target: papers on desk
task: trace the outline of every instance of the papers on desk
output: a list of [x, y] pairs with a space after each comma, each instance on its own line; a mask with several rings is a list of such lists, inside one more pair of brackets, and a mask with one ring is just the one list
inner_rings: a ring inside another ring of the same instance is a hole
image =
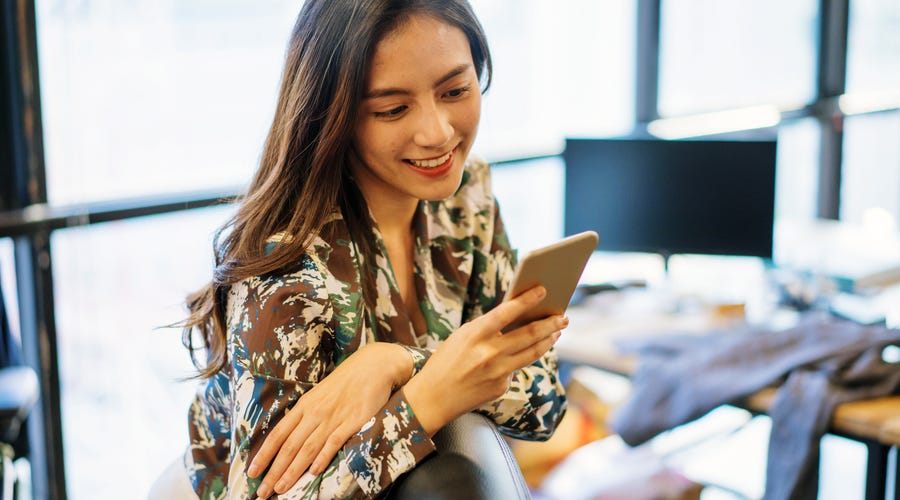
[[844, 222], [819, 220], [814, 222], [780, 221], [776, 226], [776, 248], [775, 263], [780, 267], [796, 270], [813, 277], [828, 278], [839, 292], [866, 294], [900, 283], [900, 236], [895, 229], [881, 227], [876, 225], [856, 225]]
[[829, 305], [831, 312], [837, 315], [864, 325], [871, 325], [885, 320], [886, 316], [886, 311], [880, 300], [876, 298], [846, 293], [839, 293], [830, 298]]
[[828, 270], [823, 274], [833, 281], [837, 289], [843, 292], [865, 295], [889, 286], [900, 284], [900, 263], [884, 262], [886, 263], [861, 263], [856, 265], [855, 269], [851, 268]]

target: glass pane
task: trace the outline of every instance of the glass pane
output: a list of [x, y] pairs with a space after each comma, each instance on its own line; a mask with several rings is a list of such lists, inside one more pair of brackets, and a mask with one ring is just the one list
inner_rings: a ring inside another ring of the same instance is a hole
[[18, 301], [16, 281], [16, 275], [14, 259], [14, 246], [12, 238], [0, 238], [0, 293], [0, 297], [2, 297], [8, 317], [9, 325], [14, 338], [21, 339], [20, 330], [18, 308]]
[[560, 156], [492, 166], [492, 186], [495, 196], [498, 201], [511, 244], [518, 249], [520, 257], [526, 252], [554, 242], [563, 236], [564, 163]]
[[775, 224], [773, 238], [773, 259], [776, 264], [785, 265], [804, 260], [805, 255], [797, 255], [797, 228], [807, 228], [810, 222], [817, 218], [817, 207], [819, 174], [818, 170], [820, 129], [815, 118], [807, 118], [783, 123], [778, 129], [778, 149], [777, 154]]
[[840, 218], [853, 223], [886, 225], [888, 230], [896, 230], [900, 211], [900, 144], [897, 140], [900, 135], [900, 112], [892, 112], [848, 117], [844, 124], [844, 136]]
[[284, 49], [298, 8], [297, 1], [271, 0], [266, 2], [146, 0], [125, 2], [110, 0], [83, 2], [40, 0], [36, 1], [42, 99], [49, 199], [53, 204], [62, 204], [245, 183], [254, 169], [274, 107]]
[[750, 2], [738, 0], [681, 0], [662, 2], [661, 18], [659, 107], [661, 115], [673, 115], [762, 104], [793, 106], [803, 105], [814, 98], [817, 20], [818, 10], [816, 0], [802, 0], [787, 2], [779, 0], [761, 0]]
[[803, 221], [809, 221], [817, 217], [819, 144], [820, 130], [815, 118], [808, 118], [784, 123], [779, 127], [778, 136], [776, 191], [776, 218]]
[[473, 5], [486, 31], [494, 60], [494, 81], [484, 100], [481, 127], [475, 151], [490, 159], [504, 159], [561, 152], [565, 136], [601, 136], [626, 134], [633, 125], [635, 0], [574, 0], [563, 2], [546, 2], [538, 0], [472, 0]]
[[900, 3], [895, 0], [854, 0], [850, 2], [847, 68], [847, 92], [855, 92], [877, 90], [896, 90], [900, 85]]
[[196, 383], [178, 380], [193, 373], [186, 349], [181, 346], [180, 331], [163, 326], [184, 319], [183, 298], [211, 278], [212, 264], [211, 236], [230, 213], [227, 206], [56, 231], [52, 239], [54, 280], [59, 351], [66, 472], [69, 498], [74, 500], [104, 498], [144, 498], [153, 480], [188, 445], [187, 411]]

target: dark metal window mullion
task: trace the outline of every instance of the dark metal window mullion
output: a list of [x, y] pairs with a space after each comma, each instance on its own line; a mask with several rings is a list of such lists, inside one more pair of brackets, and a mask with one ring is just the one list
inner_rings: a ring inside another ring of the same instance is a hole
[[[15, 252], [17, 285], [24, 360], [37, 372], [40, 392], [38, 403], [29, 416], [28, 429], [33, 494], [35, 498], [56, 500], [66, 498], [58, 356], [53, 294], [49, 230], [41, 230], [15, 238]], [[33, 0], [0, 0], [0, 43], [5, 49], [0, 56], [0, 72], [3, 106], [2, 144], [8, 147], [8, 153], [0, 156], [0, 171], [11, 188], [4, 191], [3, 209], [13, 210], [47, 202], [36, 34], [35, 5]]]
[[29, 442], [34, 498], [66, 499], [66, 491], [63, 446], [61, 395], [51, 262], [50, 234], [47, 230], [26, 236], [19, 236], [14, 239], [19, 312], [24, 362], [38, 372], [40, 394], [39, 403], [30, 413], [27, 427]]
[[636, 42], [635, 65], [635, 127], [637, 132], [644, 132], [649, 122], [659, 117], [658, 104], [659, 72], [660, 38], [661, 0], [637, 0], [636, 7]]
[[843, 116], [837, 106], [836, 100], [846, 90], [846, 69], [849, 23], [849, 0], [820, 0], [820, 27], [817, 66], [815, 114], [818, 121], [821, 135], [820, 144], [818, 200], [817, 205], [817, 214], [820, 219], [839, 219], [840, 208], [841, 170], [843, 151]]

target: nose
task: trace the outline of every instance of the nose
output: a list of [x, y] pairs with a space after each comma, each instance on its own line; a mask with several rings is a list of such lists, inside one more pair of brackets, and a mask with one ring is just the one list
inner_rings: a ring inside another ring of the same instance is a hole
[[448, 143], [453, 137], [454, 131], [449, 118], [448, 111], [433, 103], [429, 106], [423, 107], [421, 113], [421, 118], [418, 123], [418, 128], [414, 134], [413, 138], [416, 145], [426, 148], [438, 148]]

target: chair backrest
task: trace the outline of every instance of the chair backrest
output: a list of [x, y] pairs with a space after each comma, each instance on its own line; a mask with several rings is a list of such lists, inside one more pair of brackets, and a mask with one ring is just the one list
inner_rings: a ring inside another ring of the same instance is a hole
[[437, 452], [393, 484], [386, 497], [393, 500], [422, 499], [442, 500], [457, 499], [473, 500], [484, 499], [531, 499], [530, 492], [517, 462], [508, 445], [491, 420], [477, 413], [468, 413], [453, 421], [434, 436]]

